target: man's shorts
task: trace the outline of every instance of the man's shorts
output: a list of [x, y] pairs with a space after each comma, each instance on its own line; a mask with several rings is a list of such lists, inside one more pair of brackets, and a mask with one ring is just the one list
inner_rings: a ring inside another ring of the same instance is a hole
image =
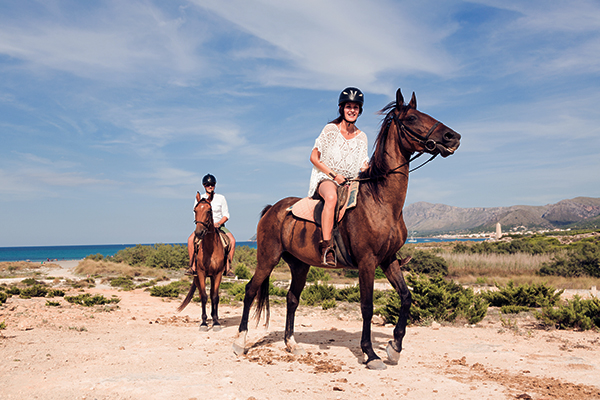
[[230, 230], [228, 230], [223, 224], [219, 229], [223, 232], [227, 234], [227, 233], [231, 233]]

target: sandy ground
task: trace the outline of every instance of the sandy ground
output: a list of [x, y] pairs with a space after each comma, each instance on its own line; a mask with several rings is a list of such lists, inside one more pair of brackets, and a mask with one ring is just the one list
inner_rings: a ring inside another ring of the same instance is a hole
[[[58, 307], [46, 306], [47, 298], [22, 299], [12, 296], [0, 309], [0, 322], [5, 321], [6, 329], [0, 331], [0, 399], [375, 399], [600, 399], [600, 332], [542, 331], [531, 316], [502, 322], [495, 311], [475, 326], [449, 326], [409, 327], [399, 364], [382, 371], [372, 371], [365, 368], [359, 346], [361, 327], [358, 305], [347, 305], [328, 310], [301, 306], [297, 314], [296, 339], [307, 352], [302, 357], [285, 353], [283, 342], [284, 306], [272, 305], [270, 328], [250, 326], [248, 353], [237, 358], [231, 350], [241, 315], [241, 306], [220, 305], [220, 316], [225, 327], [220, 331], [199, 332], [200, 305], [192, 303], [181, 313], [175, 313], [180, 301], [152, 297], [141, 289], [128, 292], [99, 286], [85, 291], [121, 298], [118, 308], [112, 311], [73, 305], [60, 298], [50, 299], [61, 303]], [[385, 347], [392, 334], [392, 326], [373, 325], [373, 341], [377, 352], [385, 360]], [[51, 276], [69, 276], [76, 262], [62, 262], [64, 268], [52, 271]], [[67, 294], [74, 295], [81, 293], [74, 290]]]

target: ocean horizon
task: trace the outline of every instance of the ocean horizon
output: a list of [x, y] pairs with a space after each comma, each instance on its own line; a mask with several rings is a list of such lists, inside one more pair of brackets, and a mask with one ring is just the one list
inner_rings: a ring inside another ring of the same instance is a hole
[[[76, 245], [54, 246], [28, 246], [0, 247], [0, 262], [9, 262], [22, 261], [41, 262], [61, 260], [80, 260], [90, 255], [102, 254], [105, 257], [114, 256], [117, 252], [126, 248], [134, 247], [138, 244], [110, 244], [108, 245]], [[423, 238], [410, 238], [417, 243], [437, 242], [450, 241], [481, 241], [484, 239], [457, 239]], [[256, 241], [240, 241], [236, 243], [236, 247], [245, 246], [256, 248], [257, 246]], [[166, 243], [172, 245], [187, 245], [184, 243]], [[156, 243], [151, 244], [140, 244], [146, 246], [152, 246]]]

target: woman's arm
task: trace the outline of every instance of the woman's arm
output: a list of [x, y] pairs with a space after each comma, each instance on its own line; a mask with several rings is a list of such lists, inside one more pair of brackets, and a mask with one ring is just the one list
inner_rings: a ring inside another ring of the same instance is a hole
[[338, 184], [342, 185], [346, 180], [343, 176], [338, 174], [334, 171], [325, 165], [320, 159], [321, 155], [319, 151], [315, 146], [312, 151], [310, 157], [311, 162], [316, 168], [324, 173], [333, 179]]

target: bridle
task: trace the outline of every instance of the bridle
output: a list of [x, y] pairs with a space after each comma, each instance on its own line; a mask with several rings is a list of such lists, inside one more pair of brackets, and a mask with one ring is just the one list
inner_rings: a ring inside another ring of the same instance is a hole
[[[439, 152], [432, 153], [436, 150], [438, 143], [430, 137], [434, 131], [441, 123], [440, 121], [436, 121], [436, 123], [432, 125], [426, 135], [427, 136], [423, 136], [401, 122], [396, 112], [392, 112], [391, 118], [387, 118], [386, 135], [389, 130], [392, 122], [396, 123], [398, 134], [399, 144], [401, 145], [403, 139], [408, 139], [409, 138], [421, 144], [428, 152], [432, 152], [430, 158], [419, 166], [409, 170], [409, 173], [415, 171], [431, 161], [439, 155]], [[391, 169], [381, 176], [365, 178], [358, 178], [350, 179], [347, 181], [361, 181], [376, 180], [392, 174], [404, 172], [398, 170], [423, 155], [427, 151], [420, 151], [405, 162], [396, 167]]]
[[[212, 210], [211, 208], [211, 212], [207, 214], [207, 216], [206, 221], [193, 220], [196, 225], [201, 224], [205, 229], [198, 235], [196, 236], [200, 239], [201, 239], [207, 234], [210, 229], [211, 224], [210, 223], [212, 219]], [[194, 207], [194, 211], [196, 214], [196, 208], [200, 203], [200, 202]]]

